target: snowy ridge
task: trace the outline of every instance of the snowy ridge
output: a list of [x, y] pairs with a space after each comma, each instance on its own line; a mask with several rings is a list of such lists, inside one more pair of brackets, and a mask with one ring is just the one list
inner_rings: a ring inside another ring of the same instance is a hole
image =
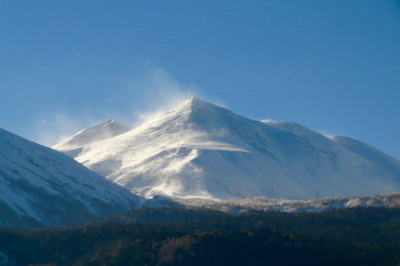
[[[400, 162], [382, 152], [354, 139], [344, 137], [328, 138], [312, 130], [292, 122], [262, 122], [245, 118], [225, 109], [193, 97], [152, 123], [143, 125], [120, 135], [99, 141], [94, 141], [82, 147], [82, 152], [73, 158], [96, 172], [140, 195], [150, 199], [157, 194], [185, 198], [224, 199], [255, 197], [265, 197], [273, 199], [310, 200], [332, 197], [359, 196], [378, 194], [386, 194], [400, 191]], [[68, 147], [60, 144], [57, 149], [68, 153]]]
[[67, 139], [59, 143], [51, 148], [62, 151], [71, 157], [75, 157], [81, 152], [83, 147], [88, 144], [106, 139], [122, 134], [131, 130], [132, 128], [128, 125], [124, 123], [114, 120], [110, 119], [101, 123], [83, 130], [79, 132]]
[[0, 225], [14, 225], [19, 223], [33, 225], [61, 225], [85, 220], [89, 218], [113, 214], [138, 207], [139, 199], [124, 189], [88, 169], [66, 155], [22, 138], [0, 128], [0, 209], [2, 214]]

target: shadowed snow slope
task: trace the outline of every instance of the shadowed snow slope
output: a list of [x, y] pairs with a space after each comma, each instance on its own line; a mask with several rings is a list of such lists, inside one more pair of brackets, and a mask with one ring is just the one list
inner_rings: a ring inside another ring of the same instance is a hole
[[84, 221], [90, 218], [114, 214], [138, 207], [139, 199], [124, 188], [117, 185], [80, 164], [65, 154], [22, 138], [0, 128], [0, 225], [17, 226], [64, 225]]
[[[303, 200], [342, 196], [382, 194], [400, 191], [400, 162], [393, 158], [359, 141], [345, 137], [328, 138], [298, 124], [287, 122], [263, 122], [251, 120], [240, 116], [224, 108], [207, 103], [197, 98], [193, 97], [151, 124], [146, 124], [117, 136], [83, 145], [79, 153], [74, 154], [74, 158], [91, 169], [134, 192], [149, 198], [157, 194], [163, 194], [171, 196], [222, 199], [264, 196], [268, 198], [298, 199]], [[68, 154], [68, 147], [61, 144], [54, 146]]]

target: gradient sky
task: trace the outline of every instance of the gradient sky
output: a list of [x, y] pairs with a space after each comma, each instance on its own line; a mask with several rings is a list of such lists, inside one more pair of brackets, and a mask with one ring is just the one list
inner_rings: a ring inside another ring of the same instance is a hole
[[370, 144], [399, 159], [400, 153], [400, 1], [254, 1], [173, 1], [84, 1], [26, 1], [0, 0], [0, 127], [41, 144], [52, 145], [62, 138], [111, 117], [135, 125], [157, 112], [164, 112], [193, 95], [215, 104], [222, 105], [243, 116], [260, 120], [293, 121], [327, 135], [346, 135]]

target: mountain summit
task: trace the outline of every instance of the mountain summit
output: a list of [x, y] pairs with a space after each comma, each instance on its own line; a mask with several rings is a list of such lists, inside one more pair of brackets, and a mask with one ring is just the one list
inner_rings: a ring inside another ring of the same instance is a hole
[[[74, 152], [74, 158], [96, 172], [140, 195], [150, 198], [157, 194], [163, 194], [172, 196], [223, 199], [251, 197], [259, 197], [309, 200], [327, 197], [384, 194], [400, 190], [400, 162], [378, 150], [362, 142], [346, 137], [328, 138], [312, 130], [292, 122], [264, 122], [252, 120], [237, 115], [225, 108], [214, 105], [193, 97], [154, 122], [102, 140], [91, 140], [81, 146], [79, 152]], [[67, 145], [61, 143], [54, 147], [71, 155]]]
[[69, 138], [53, 146], [53, 148], [61, 151], [72, 157], [74, 157], [81, 152], [83, 147], [89, 144], [119, 135], [131, 130], [132, 128], [128, 125], [124, 123], [115, 120], [110, 119], [106, 120], [106, 121], [83, 130], [75, 134]]

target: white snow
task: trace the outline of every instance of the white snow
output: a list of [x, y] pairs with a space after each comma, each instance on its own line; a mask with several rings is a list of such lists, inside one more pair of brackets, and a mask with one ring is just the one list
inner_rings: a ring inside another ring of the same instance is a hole
[[[44, 224], [52, 223], [57, 224], [58, 218], [55, 212], [63, 213], [70, 203], [79, 205], [94, 216], [99, 216], [127, 210], [137, 207], [139, 200], [127, 191], [88, 169], [62, 153], [29, 141], [4, 130], [0, 128], [0, 202], [5, 204], [19, 216], [31, 217]], [[104, 209], [107, 205], [110, 209]]]
[[[140, 195], [150, 198], [158, 194], [186, 198], [226, 199], [252, 197], [265, 197], [275, 199], [303, 200], [360, 195], [385, 194], [400, 191], [400, 162], [393, 158], [359, 141], [345, 137], [328, 138], [312, 130], [292, 122], [261, 122], [242, 117], [224, 108], [207, 103], [197, 98], [193, 97], [154, 122], [145, 124], [121, 134], [99, 140], [87, 138], [84, 143], [80, 143], [80, 152], [73, 158], [96, 172]], [[72, 148], [64, 142], [54, 146], [68, 155]], [[74, 136], [69, 139], [70, 143], [75, 141]], [[88, 133], [82, 130], [81, 134]]]
[[124, 133], [133, 129], [128, 125], [123, 123], [115, 120], [110, 119], [101, 123], [83, 130], [79, 132], [67, 139], [59, 143], [51, 148], [63, 151], [72, 157], [77, 156], [81, 151], [83, 146], [87, 145], [94, 142], [110, 138]]

